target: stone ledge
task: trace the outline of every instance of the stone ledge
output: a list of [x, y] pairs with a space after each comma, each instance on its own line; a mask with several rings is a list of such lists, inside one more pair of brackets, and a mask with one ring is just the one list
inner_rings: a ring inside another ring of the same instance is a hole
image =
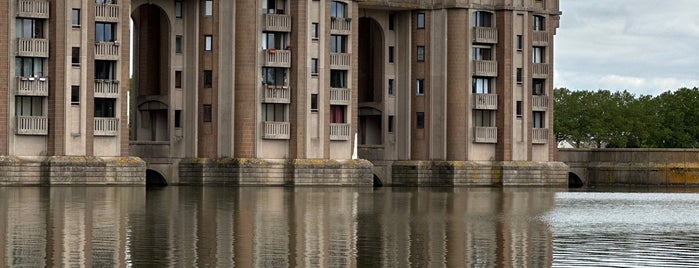
[[79, 157], [67, 156], [32, 157], [0, 156], [0, 185], [7, 185], [132, 185], [145, 185], [145, 177], [146, 163], [138, 157]]

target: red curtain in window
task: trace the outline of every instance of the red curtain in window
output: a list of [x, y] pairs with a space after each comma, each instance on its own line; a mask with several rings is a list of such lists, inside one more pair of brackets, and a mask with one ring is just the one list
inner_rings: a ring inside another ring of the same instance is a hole
[[345, 107], [343, 106], [335, 105], [331, 105], [330, 114], [330, 122], [333, 123], [345, 123]]

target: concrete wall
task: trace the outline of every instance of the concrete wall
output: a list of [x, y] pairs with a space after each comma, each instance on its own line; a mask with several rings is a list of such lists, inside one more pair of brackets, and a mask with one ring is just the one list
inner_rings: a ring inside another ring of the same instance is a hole
[[145, 185], [145, 177], [146, 165], [144, 161], [138, 158], [130, 157], [101, 158], [97, 157], [62, 157], [58, 156], [48, 157], [26, 157], [0, 156], [0, 185]]

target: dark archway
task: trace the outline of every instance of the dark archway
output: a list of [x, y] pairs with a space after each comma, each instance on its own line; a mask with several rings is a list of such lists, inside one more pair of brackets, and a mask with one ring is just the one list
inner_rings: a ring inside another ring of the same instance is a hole
[[584, 184], [580, 177], [576, 174], [572, 172], [569, 172], [568, 175], [568, 184], [569, 188], [580, 188], [584, 186]]
[[385, 91], [385, 68], [384, 64], [385, 60], [384, 52], [385, 46], [384, 33], [380, 24], [372, 18], [366, 17], [361, 17], [359, 21], [358, 54], [359, 66], [363, 66], [358, 71], [358, 96], [360, 113], [359, 114], [359, 145], [379, 145], [383, 144], [383, 122], [384, 118], [383, 113], [384, 104], [383, 102]]
[[375, 173], [373, 176], [373, 187], [381, 187], [383, 186], [383, 182], [380, 179]]
[[151, 169], [147, 169], [146, 172], [146, 185], [149, 186], [166, 186], [169, 184], [168, 183], [164, 176], [157, 171]]

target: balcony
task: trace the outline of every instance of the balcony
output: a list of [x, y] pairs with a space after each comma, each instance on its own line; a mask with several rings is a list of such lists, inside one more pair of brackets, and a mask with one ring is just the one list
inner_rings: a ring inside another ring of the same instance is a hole
[[17, 77], [17, 82], [16, 95], [27, 96], [48, 96], [49, 90], [49, 83], [48, 78], [42, 77], [37, 78], [33, 77]]
[[273, 67], [290, 68], [291, 64], [291, 50], [267, 49], [262, 51], [263, 53], [263, 62], [264, 66], [269, 67]]
[[346, 88], [331, 88], [330, 91], [330, 104], [333, 105], [350, 105], [351, 103], [351, 90]]
[[496, 44], [498, 41], [498, 36], [497, 29], [493, 27], [474, 27], [473, 30], [473, 42], [477, 43]]
[[483, 60], [474, 60], [472, 65], [473, 71], [473, 75], [478, 76], [493, 77], [497, 77], [497, 62], [495, 61]]
[[547, 128], [533, 128], [532, 131], [532, 143], [535, 144], [548, 144], [549, 132]]
[[331, 17], [331, 34], [342, 35], [347, 35], [351, 34], [351, 18], [347, 18]]
[[263, 103], [282, 103], [286, 104], [290, 103], [290, 90], [288, 86], [272, 85], [265, 85], [263, 92]]
[[533, 45], [536, 46], [547, 46], [549, 42], [549, 36], [548, 32], [544, 31], [534, 31], [533, 34]]
[[486, 110], [497, 110], [498, 107], [498, 103], [497, 94], [474, 94], [473, 97], [473, 109]]
[[114, 61], [119, 60], [119, 42], [97, 42], [95, 45], [95, 60], [112, 60]]
[[549, 99], [548, 96], [542, 95], [533, 95], [532, 98], [532, 107], [533, 111], [546, 111], [548, 108]]
[[262, 122], [263, 134], [263, 139], [267, 139], [286, 140], [290, 139], [290, 122], [280, 122], [266, 121]]
[[474, 130], [474, 142], [479, 143], [497, 143], [497, 127], [475, 127]]
[[94, 136], [117, 136], [119, 129], [119, 118], [94, 118]]
[[532, 74], [533, 78], [539, 78], [543, 79], [548, 78], [549, 74], [549, 65], [545, 63], [533, 63], [533, 70]]
[[45, 116], [16, 116], [16, 134], [21, 135], [48, 135], [48, 118]]
[[332, 69], [339, 69], [346, 70], [350, 69], [351, 65], [351, 54], [347, 53], [332, 53], [330, 54], [331, 58], [330, 67]]
[[48, 39], [26, 38], [17, 38], [17, 56], [24, 57], [38, 57], [47, 58], [49, 55], [49, 43]]
[[339, 141], [343, 141], [350, 140], [350, 124], [342, 123], [331, 123], [330, 126], [330, 140]]
[[119, 80], [110, 80], [96, 79], [94, 87], [95, 90], [94, 95], [95, 98], [119, 98]]
[[119, 22], [120, 17], [119, 16], [119, 5], [115, 4], [97, 4], [96, 7], [95, 20], [97, 21], [108, 22]]
[[263, 14], [263, 18], [264, 22], [263, 27], [264, 27], [263, 31], [276, 32], [291, 32], [291, 16], [284, 14]]
[[17, 7], [17, 17], [32, 18], [36, 18], [49, 19], [49, 1], [37, 0], [19, 0]]

